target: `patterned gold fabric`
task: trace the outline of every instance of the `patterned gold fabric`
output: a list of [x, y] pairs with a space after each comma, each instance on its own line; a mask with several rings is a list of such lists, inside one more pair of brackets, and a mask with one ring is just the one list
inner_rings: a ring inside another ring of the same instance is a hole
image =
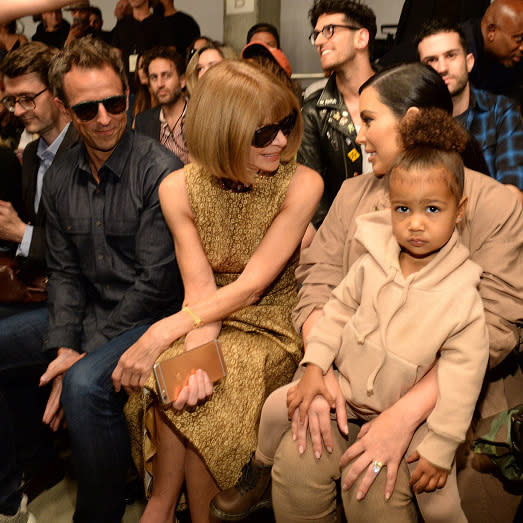
[[[302, 354], [301, 340], [292, 327], [291, 312], [297, 301], [297, 287], [294, 274], [298, 256], [297, 251], [282, 272], [267, 290], [257, 304], [239, 310], [225, 319], [219, 337], [228, 369], [228, 375], [215, 389], [209, 400], [196, 408], [178, 413], [170, 409], [162, 411], [170, 425], [196, 448], [222, 490], [231, 486], [238, 480], [242, 467], [256, 447], [259, 417], [264, 400], [274, 389], [290, 381]], [[213, 269], [217, 285], [223, 287], [237, 278], [253, 254], [280, 209], [296, 164], [281, 165], [275, 176], [262, 176], [251, 191], [240, 193], [224, 190], [219, 181], [195, 164], [185, 165], [186, 183], [190, 203], [202, 244]], [[147, 472], [152, 473], [152, 458], [155, 453], [155, 429], [151, 406], [158, 404], [154, 380], [151, 375], [144, 393], [131, 395], [125, 409], [130, 428], [134, 457], [140, 470], [143, 462]], [[183, 351], [183, 339], [179, 339], [160, 358], [171, 358]]]

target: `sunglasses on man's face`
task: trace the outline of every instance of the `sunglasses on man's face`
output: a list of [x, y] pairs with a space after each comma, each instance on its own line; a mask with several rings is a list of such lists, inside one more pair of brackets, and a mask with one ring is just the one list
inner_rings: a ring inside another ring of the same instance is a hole
[[257, 148], [262, 148], [271, 145], [280, 130], [284, 136], [289, 136], [296, 124], [297, 118], [297, 110], [292, 110], [294, 111], [279, 122], [275, 124], [270, 124], [257, 129], [254, 134], [252, 145]]
[[106, 98], [101, 100], [82, 102], [71, 107], [71, 109], [80, 120], [86, 122], [92, 120], [97, 116], [99, 109], [99, 104], [102, 104], [107, 112], [113, 115], [117, 115], [123, 113], [126, 109], [126, 95], [119, 95]]

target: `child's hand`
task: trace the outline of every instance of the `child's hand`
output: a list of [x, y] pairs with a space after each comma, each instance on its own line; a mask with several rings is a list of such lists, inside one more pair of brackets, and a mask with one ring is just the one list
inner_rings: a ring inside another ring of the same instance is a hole
[[291, 419], [296, 409], [299, 407], [300, 415], [300, 423], [304, 423], [309, 407], [313, 399], [318, 395], [323, 396], [333, 409], [334, 407], [334, 401], [329, 392], [324, 382], [322, 370], [314, 364], [308, 364], [305, 371], [304, 375], [295, 387], [290, 388], [287, 395], [287, 402], [289, 419]]
[[414, 493], [431, 492], [445, 486], [449, 471], [439, 467], [431, 463], [419, 455], [417, 451], [416, 451], [407, 458], [407, 462], [410, 463], [417, 461], [419, 458], [419, 462], [411, 477], [409, 484]]

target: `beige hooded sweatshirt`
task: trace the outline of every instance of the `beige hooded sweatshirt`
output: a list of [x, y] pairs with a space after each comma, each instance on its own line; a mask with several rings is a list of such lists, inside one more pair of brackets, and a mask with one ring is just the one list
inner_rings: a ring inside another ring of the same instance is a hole
[[313, 363], [326, 372], [334, 362], [338, 368], [340, 387], [352, 411], [360, 418], [369, 419], [391, 406], [425, 375], [439, 357], [438, 376], [439, 394], [436, 406], [427, 421], [429, 432], [417, 449], [420, 454], [433, 464], [450, 469], [458, 445], [464, 440], [482, 384], [489, 354], [488, 336], [481, 297], [477, 289], [483, 269], [469, 259], [469, 251], [460, 242], [457, 230], [425, 268], [404, 278], [399, 265], [400, 248], [392, 233], [390, 209], [362, 215], [356, 221], [355, 239], [365, 252], [352, 266], [348, 274], [332, 292], [332, 296], [323, 309], [324, 313], [307, 338], [307, 352], [301, 364]]
[[[470, 250], [470, 258], [483, 268], [479, 289], [483, 302], [489, 335], [490, 351], [489, 370], [485, 382], [485, 386], [479, 406], [483, 418], [487, 421], [489, 417], [523, 402], [523, 376], [513, 352], [519, 350], [523, 321], [523, 208], [511, 191], [495, 180], [485, 175], [466, 169], [465, 176], [464, 196], [468, 197], [465, 217], [458, 225], [461, 242]], [[322, 309], [333, 291], [363, 251], [360, 243], [353, 240], [357, 216], [373, 211], [390, 208], [386, 176], [379, 178], [372, 174], [365, 174], [345, 181], [334, 201], [325, 220], [317, 232], [309, 248], [302, 251], [296, 275], [301, 285], [298, 304], [293, 313], [293, 322], [299, 333], [303, 323], [315, 309]]]

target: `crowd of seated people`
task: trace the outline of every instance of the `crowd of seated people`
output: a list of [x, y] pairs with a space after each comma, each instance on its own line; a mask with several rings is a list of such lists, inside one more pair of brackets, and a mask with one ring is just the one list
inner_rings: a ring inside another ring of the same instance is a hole
[[[309, 0], [310, 39], [329, 78], [303, 96], [274, 26], [263, 22], [250, 27], [242, 52], [200, 34], [199, 24], [170, 0], [120, 0], [115, 3], [116, 27], [104, 32], [101, 11], [90, 3], [58, 0], [5, 0], [0, 7], [0, 413], [0, 523], [35, 522], [28, 503], [64, 477], [64, 464], [56, 449], [56, 434], [67, 434], [77, 491], [74, 522], [119, 522], [124, 514], [130, 470], [136, 470], [146, 503], [141, 523], [174, 521], [181, 507], [194, 523], [248, 519], [260, 509], [264, 518], [280, 521], [517, 521], [523, 482], [523, 358], [521, 352], [523, 307], [523, 123], [517, 103], [476, 72], [501, 70], [503, 82], [519, 82], [523, 49], [523, 1], [494, 0], [481, 19], [458, 25], [443, 17], [425, 21], [416, 38], [417, 60], [381, 68], [370, 60], [378, 26], [370, 4], [346, 0]], [[217, 341], [226, 366], [226, 373], [213, 383], [207, 361], [187, 371], [167, 402], [157, 367], [179, 364], [181, 356]], [[29, 15], [41, 18], [31, 42], [16, 32], [16, 18]]]

